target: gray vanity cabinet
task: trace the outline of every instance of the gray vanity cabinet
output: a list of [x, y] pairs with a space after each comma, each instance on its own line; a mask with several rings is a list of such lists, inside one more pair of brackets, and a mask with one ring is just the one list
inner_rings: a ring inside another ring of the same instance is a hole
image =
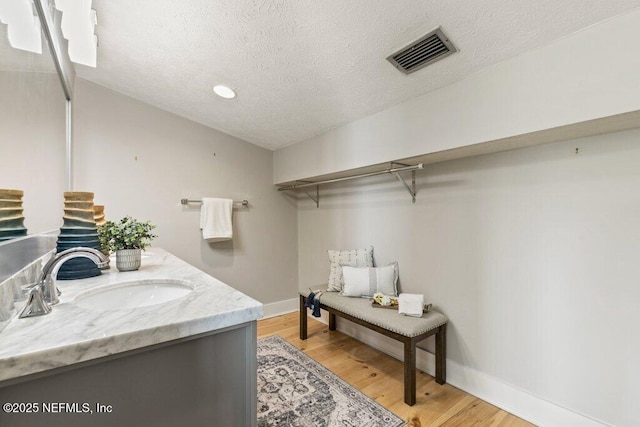
[[228, 328], [139, 349], [6, 381], [0, 384], [0, 403], [5, 405], [0, 413], [0, 426], [45, 426], [49, 427], [92, 426], [152, 426], [156, 427], [193, 426], [256, 426], [256, 321]]

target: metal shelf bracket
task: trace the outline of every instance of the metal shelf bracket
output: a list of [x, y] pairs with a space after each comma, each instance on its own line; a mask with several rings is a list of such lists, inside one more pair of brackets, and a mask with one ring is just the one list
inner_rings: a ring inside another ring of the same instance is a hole
[[316, 185], [316, 193], [315, 197], [310, 193], [306, 191], [303, 192], [316, 203], [316, 207], [319, 208], [319, 185]]
[[[396, 177], [405, 187], [411, 196], [412, 198], [412, 203], [416, 203], [416, 194], [417, 194], [416, 190], [415, 173], [415, 169], [411, 170], [412, 180], [411, 186], [407, 183], [405, 179], [401, 176], [399, 172], [392, 172]], [[408, 165], [395, 162], [391, 162], [390, 168], [393, 169], [395, 165], [399, 165], [403, 167], [407, 167]]]

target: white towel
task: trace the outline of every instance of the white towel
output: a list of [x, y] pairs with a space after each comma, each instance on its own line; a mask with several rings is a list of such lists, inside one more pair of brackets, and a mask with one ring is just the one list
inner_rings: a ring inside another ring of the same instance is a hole
[[398, 309], [400, 314], [417, 317], [422, 317], [423, 313], [424, 301], [424, 296], [420, 294], [413, 294], [401, 293], [398, 298]]
[[211, 242], [215, 242], [229, 240], [233, 238], [232, 223], [233, 200], [229, 199], [213, 198], [202, 198], [200, 225], [202, 232], [203, 239]]

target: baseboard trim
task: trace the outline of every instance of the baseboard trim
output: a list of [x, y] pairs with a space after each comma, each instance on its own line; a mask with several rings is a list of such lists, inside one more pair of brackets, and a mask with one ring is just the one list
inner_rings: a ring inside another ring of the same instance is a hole
[[447, 359], [447, 382], [460, 389], [519, 417], [540, 426], [595, 427], [610, 426], [612, 425], [562, 406], [476, 370]]
[[278, 301], [273, 303], [263, 304], [263, 319], [269, 318], [293, 312], [298, 311], [299, 307], [299, 298], [291, 298], [293, 299]]
[[[612, 425], [566, 408], [488, 375], [476, 370], [447, 359], [447, 383], [534, 424], [539, 426], [594, 427], [610, 426]], [[392, 339], [343, 319], [337, 317], [336, 329], [399, 360], [403, 360], [404, 353], [402, 344]], [[416, 355], [417, 368], [435, 377], [435, 355], [418, 347]], [[328, 316], [324, 311], [320, 318], [312, 318], [328, 325]]]

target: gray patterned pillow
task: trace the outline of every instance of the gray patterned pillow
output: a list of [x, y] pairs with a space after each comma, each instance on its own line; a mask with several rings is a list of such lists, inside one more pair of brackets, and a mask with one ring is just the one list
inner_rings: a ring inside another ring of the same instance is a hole
[[327, 291], [334, 291], [338, 292], [342, 290], [344, 283], [342, 275], [342, 266], [361, 267], [373, 267], [373, 246], [367, 247], [369, 248], [346, 250], [328, 250], [328, 254], [330, 263], [330, 271]]

